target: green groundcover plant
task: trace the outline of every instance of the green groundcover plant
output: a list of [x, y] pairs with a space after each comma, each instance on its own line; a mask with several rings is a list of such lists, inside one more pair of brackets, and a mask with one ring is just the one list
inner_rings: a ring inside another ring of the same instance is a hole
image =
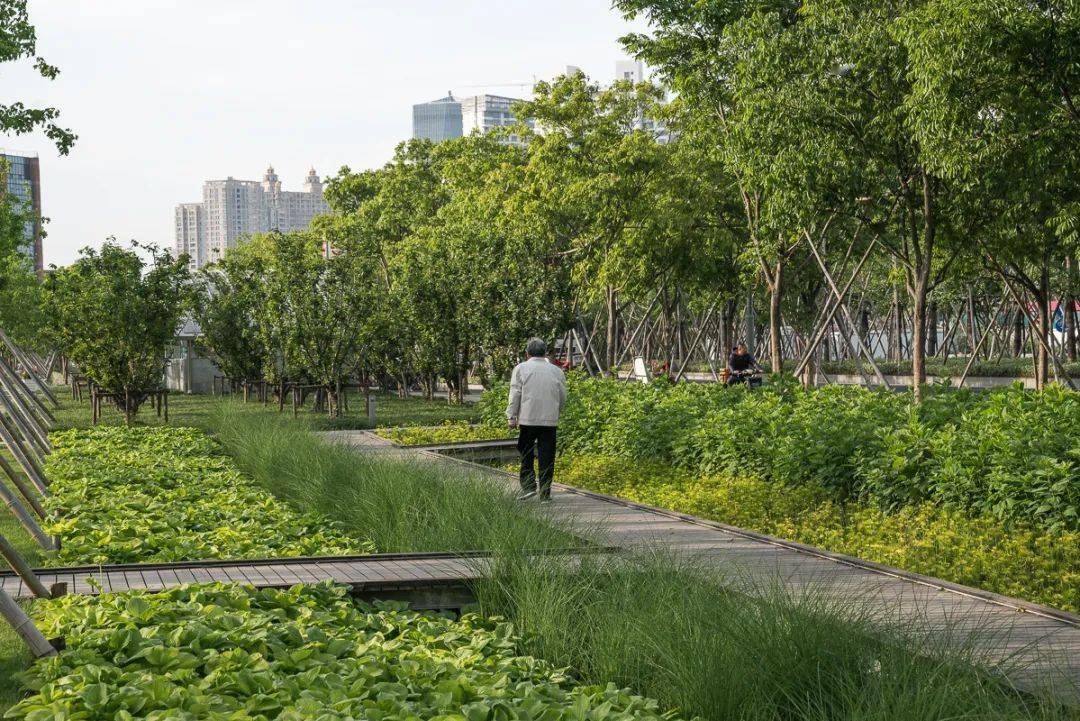
[[234, 558], [356, 554], [375, 551], [372, 543], [351, 539], [335, 524], [317, 514], [297, 512], [243, 475], [206, 434], [191, 428], [139, 428], [101, 427], [88, 430], [72, 430], [52, 434], [53, 450], [47, 460], [46, 469], [53, 493], [46, 503], [53, 518], [46, 529], [61, 538], [61, 547], [52, 561], [62, 564], [84, 564]]
[[[825, 491], [836, 503], [857, 500], [893, 512], [927, 503], [963, 513], [1030, 525], [1047, 531], [1080, 530], [1080, 448], [1073, 431], [1080, 426], [1080, 395], [1055, 386], [1037, 393], [1015, 386], [985, 393], [939, 388], [918, 404], [911, 395], [835, 386], [807, 390], [784, 381], [759, 391], [708, 384], [632, 384], [572, 376], [568, 403], [559, 429], [562, 453], [610, 455], [636, 461], [659, 461], [702, 474], [748, 475], [792, 487], [807, 485]], [[500, 427], [505, 387], [492, 388], [480, 405], [485, 424]]]
[[52, 659], [37, 662], [22, 678], [31, 695], [10, 709], [5, 717], [30, 721], [60, 718], [122, 721], [135, 718], [180, 720], [271, 719], [286, 721], [346, 719], [460, 721], [657, 721], [675, 718], [659, 711], [657, 703], [612, 686], [576, 686], [565, 672], [540, 659], [519, 654], [519, 640], [509, 623], [468, 613], [458, 619], [407, 612], [402, 605], [383, 604], [373, 607], [350, 601], [342, 588], [329, 585], [295, 586], [287, 590], [256, 590], [239, 586], [214, 584], [186, 586], [155, 594], [135, 592], [94, 597], [73, 596], [34, 605], [34, 614], [47, 635], [64, 635], [69, 648]]

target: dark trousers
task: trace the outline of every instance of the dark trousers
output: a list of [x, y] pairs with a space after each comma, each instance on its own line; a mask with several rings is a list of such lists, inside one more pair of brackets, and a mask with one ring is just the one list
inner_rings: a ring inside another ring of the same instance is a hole
[[[556, 427], [532, 426], [521, 425], [519, 429], [517, 448], [521, 457], [520, 475], [519, 477], [522, 490], [526, 492], [536, 491], [542, 499], [550, 496], [553, 477], [556, 451]], [[539, 462], [539, 488], [537, 488], [537, 477], [535, 466], [537, 455]]]

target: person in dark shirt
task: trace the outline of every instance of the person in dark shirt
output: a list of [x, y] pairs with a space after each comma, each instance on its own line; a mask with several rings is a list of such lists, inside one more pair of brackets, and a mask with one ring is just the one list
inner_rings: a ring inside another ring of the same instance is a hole
[[752, 372], [761, 369], [753, 355], [749, 353], [745, 344], [739, 343], [733, 350], [728, 361], [728, 366], [729, 376], [727, 381], [729, 385], [745, 382], [746, 379]]

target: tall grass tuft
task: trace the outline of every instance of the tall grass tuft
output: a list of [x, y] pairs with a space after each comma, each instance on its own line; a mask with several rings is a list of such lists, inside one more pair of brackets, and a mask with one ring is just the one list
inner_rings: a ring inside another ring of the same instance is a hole
[[495, 574], [476, 589], [482, 612], [511, 618], [522, 632], [526, 651], [574, 669], [584, 682], [626, 685], [687, 716], [721, 721], [852, 721], [1076, 719], [1075, 710], [1009, 689], [995, 672], [978, 668], [975, 651], [954, 639], [930, 637], [909, 625], [882, 626], [856, 598], [839, 599], [819, 588], [795, 595], [780, 588], [759, 588], [749, 595], [731, 592], [732, 583], [692, 561], [657, 552], [628, 558], [589, 557], [572, 569], [554, 558], [503, 557]]
[[519, 505], [507, 489], [489, 478], [473, 473], [459, 472], [424, 461], [411, 461], [359, 454], [342, 445], [326, 442], [298, 427], [293, 419], [253, 417], [224, 404], [214, 420], [215, 435], [242, 470], [276, 494], [304, 511], [316, 511], [343, 524], [358, 537], [371, 539], [380, 552], [535, 550], [566, 548], [582, 544], [566, 530], [558, 527], [532, 509]]

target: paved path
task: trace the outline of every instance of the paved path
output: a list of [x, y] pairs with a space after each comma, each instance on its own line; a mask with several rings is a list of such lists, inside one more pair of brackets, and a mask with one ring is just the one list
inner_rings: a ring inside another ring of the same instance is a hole
[[[1007, 675], [1019, 688], [1053, 684], [1063, 696], [1080, 700], [1080, 617], [1052, 609], [759, 534], [690, 516], [556, 484], [550, 514], [604, 544], [626, 549], [660, 548], [722, 572], [729, 582], [745, 590], [775, 588], [778, 583], [793, 596], [802, 593], [828, 594], [839, 603], [861, 604], [864, 610], [884, 622], [899, 622], [916, 633], [954, 642], [982, 661], [1014, 667]], [[470, 468], [515, 488], [517, 480], [504, 472], [459, 461], [421, 449], [402, 448], [367, 431], [335, 431], [322, 434], [328, 440], [344, 443], [369, 455], [427, 461]]]

